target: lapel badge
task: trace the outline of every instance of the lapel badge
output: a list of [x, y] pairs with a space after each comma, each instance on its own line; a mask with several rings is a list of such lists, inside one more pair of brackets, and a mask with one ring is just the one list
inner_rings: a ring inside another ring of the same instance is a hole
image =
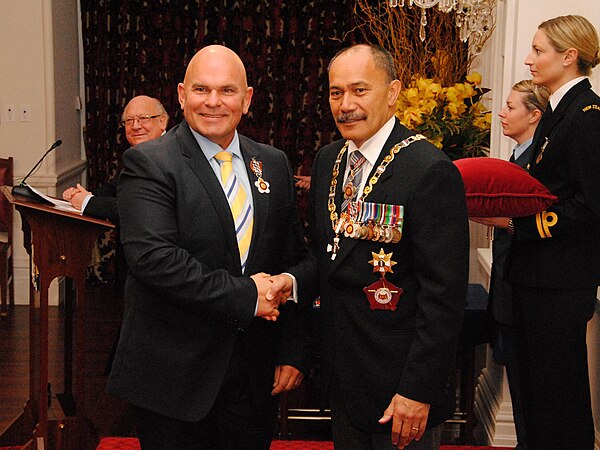
[[540, 163], [543, 157], [544, 152], [549, 142], [549, 141], [548, 137], [545, 137], [545, 140], [543, 144], [540, 148], [539, 154], [537, 156], [535, 161], [536, 165]]
[[382, 248], [379, 253], [372, 252], [373, 259], [368, 263], [374, 266], [373, 272], [379, 272], [380, 276], [379, 280], [367, 287], [363, 288], [369, 302], [371, 310], [388, 310], [395, 311], [400, 297], [403, 293], [403, 289], [396, 286], [385, 278], [385, 273], [393, 273], [392, 266], [397, 263], [391, 259], [393, 253], [386, 254]]
[[260, 161], [258, 161], [253, 157], [250, 162], [250, 169], [258, 179], [253, 183], [257, 188], [259, 193], [270, 193], [270, 184], [262, 178], [262, 173], [263, 163]]

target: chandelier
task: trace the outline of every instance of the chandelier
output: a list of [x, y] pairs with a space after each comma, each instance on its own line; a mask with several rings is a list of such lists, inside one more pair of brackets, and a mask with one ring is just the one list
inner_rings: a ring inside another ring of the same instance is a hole
[[431, 8], [437, 5], [440, 11], [447, 13], [455, 12], [456, 21], [456, 25], [459, 29], [460, 39], [464, 42], [471, 40], [472, 47], [479, 50], [493, 29], [494, 25], [494, 16], [493, 11], [496, 0], [389, 0], [389, 7], [404, 7], [406, 3], [410, 7], [415, 5], [421, 8], [421, 15], [419, 36], [422, 42], [426, 37], [426, 30], [427, 20], [426, 11]]

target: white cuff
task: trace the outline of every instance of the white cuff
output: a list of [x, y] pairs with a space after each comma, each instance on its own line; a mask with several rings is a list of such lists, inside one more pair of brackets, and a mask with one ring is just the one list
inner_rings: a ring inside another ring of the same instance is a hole
[[81, 208], [81, 212], [85, 212], [84, 211], [89, 201], [93, 196], [93, 194], [88, 194], [83, 201], [82, 204]]
[[294, 303], [298, 303], [298, 292], [297, 294], [298, 289], [297, 282], [295, 276], [289, 273], [285, 272], [284, 271], [283, 275], [288, 275], [291, 279], [292, 277], [293, 284], [293, 288], [292, 295], [288, 298], [288, 302], [290, 300], [294, 302]]

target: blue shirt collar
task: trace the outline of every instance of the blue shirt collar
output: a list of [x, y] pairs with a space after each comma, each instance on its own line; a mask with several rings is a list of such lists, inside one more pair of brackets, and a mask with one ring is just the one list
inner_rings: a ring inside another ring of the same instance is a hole
[[219, 145], [208, 139], [190, 127], [192, 133], [206, 157], [209, 161], [214, 158], [216, 154], [222, 151], [227, 151], [238, 157], [239, 159], [243, 161], [240, 147], [239, 138], [237, 131], [235, 131], [234, 136], [230, 144], [226, 149], [222, 149]]
[[513, 153], [515, 161], [516, 160], [524, 153], [531, 144], [533, 140], [533, 136], [526, 141], [520, 144], [517, 144], [514, 148]]

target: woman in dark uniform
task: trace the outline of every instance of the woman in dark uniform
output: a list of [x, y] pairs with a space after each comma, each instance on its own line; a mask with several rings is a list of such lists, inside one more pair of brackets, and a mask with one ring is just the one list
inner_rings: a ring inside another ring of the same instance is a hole
[[[506, 261], [512, 238], [506, 229], [494, 228], [492, 251], [492, 265], [489, 296], [489, 308], [492, 313], [496, 330], [492, 344], [494, 348], [494, 359], [505, 366], [511, 398], [513, 415], [517, 439], [515, 450], [528, 450], [522, 408], [520, 366], [515, 354], [514, 324], [512, 294], [512, 286], [505, 275]], [[511, 138], [517, 143], [509, 160], [526, 169], [531, 159], [534, 133], [548, 104], [549, 92], [544, 86], [536, 85], [530, 80], [521, 80], [513, 86], [505, 105], [499, 114], [504, 135]]]
[[586, 334], [587, 323], [593, 315], [600, 278], [600, 137], [600, 97], [592, 91], [588, 76], [600, 60], [598, 34], [593, 25], [582, 16], [562, 16], [542, 22], [534, 35], [531, 50], [525, 61], [531, 72], [534, 84], [546, 86], [551, 91], [550, 104], [535, 132], [529, 172], [559, 198], [558, 203], [533, 216], [516, 218], [495, 218], [477, 221], [507, 230], [512, 236], [507, 263], [507, 276], [512, 285], [517, 362], [522, 370], [523, 409], [529, 450], [593, 450], [594, 435], [587, 361]]

